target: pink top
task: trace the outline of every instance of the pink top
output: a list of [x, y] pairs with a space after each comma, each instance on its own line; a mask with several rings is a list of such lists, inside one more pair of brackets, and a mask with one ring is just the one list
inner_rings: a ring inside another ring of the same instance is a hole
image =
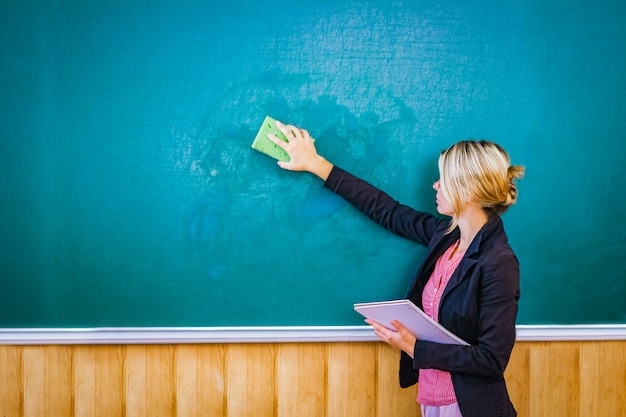
[[[453, 251], [460, 245], [458, 240], [437, 260], [434, 270], [424, 289], [422, 296], [423, 308], [426, 314], [438, 322], [438, 317], [440, 302], [444, 291], [453, 273], [456, 269], [466, 251], [458, 252], [452, 256]], [[449, 405], [457, 402], [452, 383], [450, 373], [436, 369], [419, 369], [418, 402], [423, 405], [436, 406], [440, 406]]]

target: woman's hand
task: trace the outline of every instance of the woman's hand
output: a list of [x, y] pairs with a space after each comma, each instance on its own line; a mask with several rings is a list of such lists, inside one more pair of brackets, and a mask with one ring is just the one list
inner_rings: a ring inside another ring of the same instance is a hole
[[417, 338], [406, 328], [399, 322], [394, 320], [391, 323], [395, 330], [390, 329], [375, 321], [368, 319], [364, 321], [374, 328], [376, 336], [382, 341], [407, 353], [412, 359], [414, 355], [414, 349]]
[[296, 127], [292, 125], [285, 125], [277, 120], [276, 125], [287, 138], [288, 142], [283, 141], [272, 134], [268, 134], [268, 139], [287, 152], [290, 158], [290, 162], [278, 161], [278, 164], [281, 168], [294, 171], [305, 171], [310, 172], [320, 177], [321, 179], [326, 180], [332, 169], [333, 165], [318, 154], [313, 141], [308, 131]]

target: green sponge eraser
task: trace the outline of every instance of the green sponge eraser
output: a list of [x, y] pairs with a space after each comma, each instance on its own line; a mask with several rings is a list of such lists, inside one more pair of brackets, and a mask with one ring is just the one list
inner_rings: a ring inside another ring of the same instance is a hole
[[286, 162], [290, 161], [289, 155], [281, 148], [268, 139], [268, 134], [272, 133], [278, 138], [288, 142], [288, 140], [284, 134], [280, 131], [276, 125], [276, 120], [269, 116], [266, 116], [252, 144], [252, 148], [278, 160]]

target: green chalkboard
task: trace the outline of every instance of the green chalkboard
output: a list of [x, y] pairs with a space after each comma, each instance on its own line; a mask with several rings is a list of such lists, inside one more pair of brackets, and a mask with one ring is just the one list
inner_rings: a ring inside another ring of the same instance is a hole
[[403, 202], [425, 210], [435, 210], [432, 182], [437, 178], [436, 155], [457, 139], [488, 138], [508, 148], [514, 163], [528, 167], [517, 204], [503, 218], [523, 271], [519, 324], [626, 323], [626, 227], [626, 201], [621, 188], [626, 181], [626, 3], [619, 1], [588, 2], [552, 1], [242, 1], [4, 1], [0, 6], [0, 328], [135, 326], [227, 326], [362, 325], [352, 303], [402, 297], [424, 249], [381, 230], [307, 174], [280, 171], [273, 159], [249, 147], [266, 114], [309, 129], [321, 154], [386, 190]]

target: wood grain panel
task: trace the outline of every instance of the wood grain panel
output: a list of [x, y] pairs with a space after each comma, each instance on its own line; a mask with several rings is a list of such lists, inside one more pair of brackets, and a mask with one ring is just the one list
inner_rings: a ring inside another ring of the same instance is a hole
[[30, 417], [41, 416], [59, 416], [74, 415], [74, 395], [73, 391], [71, 359], [72, 348], [64, 346], [52, 346], [48, 347], [38, 346], [24, 347], [22, 367], [24, 399], [23, 408], [24, 416]]
[[561, 410], [563, 415], [572, 416], [578, 415], [579, 403], [571, 400], [579, 397], [578, 377], [579, 373], [579, 346], [570, 342], [542, 342], [531, 347], [530, 354], [530, 383], [529, 387], [530, 407], [530, 415], [540, 417], [544, 416], [548, 417], [553, 416], [555, 410]]
[[378, 408], [376, 417], [399, 416], [412, 416], [419, 417], [421, 414], [419, 409], [419, 405], [416, 401], [417, 393], [417, 387], [415, 386], [404, 389], [399, 388], [398, 368], [400, 355], [398, 351], [391, 347], [380, 342], [377, 346], [377, 402]]
[[22, 370], [24, 397], [23, 411], [25, 416], [45, 415], [45, 396], [49, 396], [53, 393], [47, 393], [45, 383], [45, 357], [46, 347], [25, 347], [23, 354], [23, 366]]
[[604, 341], [606, 342], [589, 343], [580, 345], [581, 370], [580, 375], [580, 416], [626, 416], [626, 343], [622, 341]]
[[377, 415], [378, 406], [376, 402], [377, 396], [377, 386], [376, 382], [377, 374], [377, 345], [372, 343], [362, 345], [349, 343], [328, 344], [328, 380], [327, 384], [328, 400], [327, 417], [333, 417]]
[[[179, 345], [0, 346], [0, 417], [62, 416], [75, 417], [155, 416], [168, 417], [220, 416], [305, 416], [328, 417], [352, 415], [371, 417], [420, 417], [419, 408], [415, 401], [416, 387], [400, 390], [397, 380], [398, 352], [383, 343], [288, 343], [280, 344]], [[562, 416], [626, 416], [626, 341], [592, 341], [587, 342], [521, 342], [516, 345], [506, 374], [509, 390], [520, 417]]]
[[124, 356], [125, 348], [121, 346], [112, 346], [106, 349], [95, 346], [80, 346], [74, 348], [73, 360], [75, 403], [75, 415], [81, 417], [94, 417], [104, 415], [113, 417], [124, 415], [125, 406], [124, 399]]
[[277, 416], [282, 417], [298, 416], [303, 417], [317, 417], [325, 415], [326, 405], [326, 392], [327, 364], [326, 347], [322, 344], [286, 344], [277, 346], [277, 357], [276, 364], [277, 368], [276, 379], [279, 383], [277, 385]]
[[276, 391], [275, 386], [278, 382], [275, 377], [275, 345], [258, 344], [242, 345], [235, 344], [228, 346], [226, 354], [226, 383], [227, 387], [226, 416], [272, 416], [276, 415], [275, 395]]
[[176, 404], [174, 362], [174, 347], [170, 345], [146, 346], [147, 365], [146, 374], [146, 384], [152, 388], [145, 391], [147, 406], [147, 416], [171, 416], [175, 415]]
[[124, 364], [124, 374], [126, 413], [135, 416], [175, 416], [175, 400], [173, 354], [173, 347], [168, 345], [143, 346], [139, 345], [127, 346]]
[[176, 348], [175, 355], [176, 395], [176, 415], [189, 417], [212, 416], [220, 416], [225, 415], [225, 374], [224, 359], [225, 351], [223, 345], [181, 345]]
[[24, 400], [23, 385], [22, 362], [22, 355], [25, 348], [18, 346], [0, 346], [0, 416], [24, 416], [23, 407]]

